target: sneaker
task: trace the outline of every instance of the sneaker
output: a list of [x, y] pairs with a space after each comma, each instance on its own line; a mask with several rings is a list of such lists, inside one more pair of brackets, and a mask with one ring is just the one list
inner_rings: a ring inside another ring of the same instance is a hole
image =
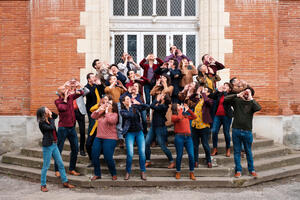
[[240, 178], [241, 176], [241, 172], [236, 172], [234, 176], [236, 178]]
[[251, 171], [253, 172], [250, 172], [250, 176], [254, 177], [255, 178], [259, 177], [258, 176], [256, 172], [255, 171]]

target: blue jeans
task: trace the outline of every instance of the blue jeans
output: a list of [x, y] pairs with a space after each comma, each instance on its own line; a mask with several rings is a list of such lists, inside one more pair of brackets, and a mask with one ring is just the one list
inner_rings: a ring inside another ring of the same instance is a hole
[[183, 148], [185, 147], [186, 150], [188, 154], [189, 163], [189, 167], [191, 172], [194, 171], [194, 157], [193, 144], [192, 137], [190, 136], [188, 136], [176, 134], [175, 137], [175, 144], [177, 157], [176, 158], [176, 171], [179, 172], [181, 171], [181, 162], [183, 154]]
[[145, 84], [144, 86], [144, 90], [145, 94], [146, 104], [150, 105], [151, 95], [150, 97], [150, 92], [152, 88], [153, 87], [149, 84]]
[[119, 139], [123, 139], [122, 130], [123, 130], [122, 127], [122, 117], [120, 113], [121, 109], [121, 103], [119, 103], [121, 102], [117, 103], [118, 109], [118, 118], [119, 116], [117, 127], [117, 134]]
[[109, 139], [103, 139], [95, 137], [92, 148], [92, 161], [94, 166], [94, 170], [95, 176], [101, 176], [100, 162], [99, 158], [102, 151], [104, 156], [105, 161], [107, 164], [111, 175], [114, 176], [116, 175], [116, 170], [115, 163], [113, 157], [115, 148], [117, 144], [117, 140]]
[[253, 136], [251, 131], [249, 131], [238, 129], [233, 128], [232, 131], [233, 147], [234, 151], [235, 171], [238, 172], [242, 172], [241, 160], [241, 156], [242, 144], [244, 145], [245, 152], [247, 157], [248, 169], [249, 172], [255, 171], [254, 168], [252, 152], [251, 147], [252, 149]]
[[231, 141], [230, 134], [230, 127], [232, 119], [231, 117], [225, 116], [215, 116], [213, 121], [212, 130], [213, 144], [213, 148], [217, 148], [218, 144], [218, 135], [220, 128], [221, 125], [223, 125], [223, 129], [226, 145], [226, 149], [230, 148], [230, 139]]
[[209, 128], [205, 128], [201, 129], [192, 128], [192, 135], [194, 147], [195, 162], [199, 162], [199, 140], [201, 139], [202, 146], [205, 152], [206, 159], [207, 163], [211, 162], [210, 147], [208, 142], [210, 133], [210, 129]]
[[139, 157], [139, 161], [141, 173], [146, 171], [145, 166], [145, 160], [146, 162], [145, 153], [145, 142], [144, 135], [142, 131], [138, 131], [140, 132], [128, 132], [126, 135], [125, 139], [127, 156], [126, 163], [126, 171], [129, 173], [131, 173], [132, 160], [133, 159], [134, 151], [134, 144], [135, 140], [138, 147]]
[[166, 134], [167, 136], [166, 128], [164, 127], [158, 127], [154, 128], [151, 126], [149, 131], [146, 137], [146, 160], [149, 161], [150, 161], [151, 151], [150, 147], [152, 142], [156, 136], [158, 143], [161, 148], [168, 158], [169, 161], [172, 162], [174, 161], [172, 155], [172, 154], [168, 148], [167, 148], [165, 143], [166, 141]]
[[61, 175], [61, 180], [63, 183], [68, 182], [63, 162], [59, 151], [56, 143], [54, 143], [50, 146], [46, 147], [42, 147], [43, 151], [43, 166], [41, 172], [41, 186], [46, 186], [46, 180], [47, 170], [49, 169], [50, 165], [51, 157], [53, 156], [54, 159], [58, 166], [58, 169]]
[[[78, 150], [78, 139], [75, 127], [59, 127], [57, 133], [58, 141], [57, 145], [60, 152], [61, 153], [63, 149], [66, 138], [69, 140], [71, 149], [70, 159], [70, 163], [69, 168], [70, 171], [75, 170], [76, 166]], [[56, 163], [55, 164], [55, 171], [58, 171], [58, 167]]]
[[143, 110], [141, 113], [142, 123], [143, 127], [143, 131], [144, 135], [147, 134], [147, 110]]

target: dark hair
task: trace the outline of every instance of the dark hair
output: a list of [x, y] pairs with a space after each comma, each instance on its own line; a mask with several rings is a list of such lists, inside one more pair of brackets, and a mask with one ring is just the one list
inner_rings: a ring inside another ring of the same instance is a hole
[[133, 71], [133, 72], [135, 71], [131, 69], [127, 71], [127, 78], [129, 76], [129, 72]]
[[225, 81], [224, 86], [225, 84], [229, 86], [230, 90], [229, 92], [231, 92], [233, 88], [233, 85], [231, 83], [227, 82], [226, 83]]
[[206, 55], [207, 55], [209, 54], [204, 54], [202, 57], [202, 64], [204, 60]]
[[118, 107], [117, 103], [113, 103], [112, 106], [112, 111], [113, 113], [117, 113], [118, 115]]
[[178, 115], [178, 107], [177, 109], [178, 105], [177, 103], [173, 103], [171, 109], [173, 115]]
[[99, 60], [100, 59], [95, 59], [92, 63], [92, 67], [95, 69], [96, 64]]
[[87, 80], [89, 80], [91, 75], [95, 75], [92, 73], [88, 73], [87, 76]]
[[119, 69], [117, 65], [118, 64], [111, 64], [109, 68], [110, 70], [113, 66], [116, 67], [118, 69]]
[[233, 84], [233, 83], [237, 78], [238, 77], [234, 77], [232, 78], [231, 78], [229, 82], [231, 83], [229, 84]]
[[175, 65], [175, 69], [176, 67], [177, 69], [179, 64], [177, 59], [172, 58], [168, 60], [173, 60], [175, 62], [173, 64]]
[[117, 77], [114, 75], [109, 75], [107, 80], [108, 80], [109, 82], [112, 77]]
[[165, 105], [169, 105], [171, 102], [171, 98], [169, 94], [166, 94], [164, 98], [164, 103]]
[[253, 95], [254, 97], [255, 92], [253, 88], [252, 87], [248, 85], [246, 89], [244, 90], [249, 89], [250, 89], [252, 97]]
[[167, 78], [167, 86], [170, 86], [171, 84], [171, 80], [170, 76], [166, 74], [163, 74], [161, 75]]
[[45, 113], [45, 107], [41, 107], [37, 110], [36, 114], [37, 120], [38, 122], [42, 122], [45, 121], [45, 115], [46, 111]]
[[121, 104], [121, 109], [126, 109], [126, 107], [123, 102], [124, 102], [126, 97], [128, 96], [130, 98], [129, 94], [126, 95], [122, 98], [120, 102]]

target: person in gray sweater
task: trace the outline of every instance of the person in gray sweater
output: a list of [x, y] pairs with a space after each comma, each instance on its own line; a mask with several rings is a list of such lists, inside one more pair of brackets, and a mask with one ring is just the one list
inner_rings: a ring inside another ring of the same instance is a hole
[[254, 91], [251, 87], [239, 93], [230, 95], [224, 97], [224, 102], [227, 102], [231, 104], [234, 110], [234, 118], [232, 126], [232, 135], [234, 154], [235, 169], [235, 173], [234, 177], [238, 178], [241, 177], [242, 168], [241, 163], [241, 155], [242, 143], [244, 146], [247, 158], [248, 168], [249, 174], [255, 178], [257, 177], [257, 175], [254, 168], [252, 152], [252, 141], [253, 143], [252, 126], [253, 116], [255, 112], [261, 110], [261, 106], [253, 99]]

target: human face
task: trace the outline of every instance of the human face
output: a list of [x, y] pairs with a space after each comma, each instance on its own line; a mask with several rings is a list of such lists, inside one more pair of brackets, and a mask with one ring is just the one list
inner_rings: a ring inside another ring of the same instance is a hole
[[110, 84], [112, 84], [117, 81], [117, 78], [114, 76], [112, 76], [109, 81]]
[[106, 96], [104, 96], [103, 99], [103, 104], [106, 104], [109, 100], [110, 99]]
[[139, 87], [138, 83], [136, 83], [133, 85], [133, 89], [138, 92], [139, 91]]
[[102, 64], [100, 61], [96, 61], [96, 63], [95, 67], [97, 70], [101, 68]]
[[149, 54], [149, 60], [154, 60], [154, 55], [153, 54]]
[[209, 55], [205, 55], [204, 57], [204, 61], [209, 62], [209, 61], [210, 56]]
[[130, 79], [134, 79], [135, 78], [135, 74], [134, 71], [129, 71], [128, 79], [129, 78]]
[[171, 67], [172, 66], [174, 65], [174, 60], [169, 60], [168, 63]]
[[230, 92], [230, 88], [228, 84], [224, 84], [224, 88], [225, 92], [229, 93]]
[[207, 72], [207, 66], [203, 65], [200, 67], [200, 72], [205, 73]]
[[189, 64], [187, 59], [182, 59], [182, 62], [184, 66], [187, 66]]
[[112, 66], [111, 69], [111, 70], [113, 74], [117, 74], [119, 70], [118, 69], [116, 66]]
[[124, 52], [122, 56], [122, 59], [124, 60], [126, 60], [124, 59], [128, 57], [128, 53]]
[[66, 91], [66, 88], [64, 86], [60, 86], [57, 91], [60, 96], [63, 97]]
[[88, 80], [88, 81], [90, 84], [94, 84], [95, 82], [95, 75], [93, 74], [91, 74], [89, 79]]
[[123, 102], [123, 103], [125, 106], [129, 106], [131, 102], [131, 100], [129, 96], [126, 96]]
[[168, 83], [167, 82], [167, 78], [164, 76], [161, 77], [162, 82]]
[[175, 51], [177, 48], [174, 44], [172, 47], [171, 45], [171, 50], [170, 51], [171, 53]]

